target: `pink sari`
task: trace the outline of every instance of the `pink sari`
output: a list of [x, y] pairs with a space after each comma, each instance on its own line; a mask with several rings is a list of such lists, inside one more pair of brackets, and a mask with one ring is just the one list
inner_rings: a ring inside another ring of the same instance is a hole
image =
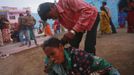
[[10, 30], [11, 29], [5, 28], [3, 29], [2, 29], [3, 41], [6, 42], [10, 42], [11, 41], [11, 37]]

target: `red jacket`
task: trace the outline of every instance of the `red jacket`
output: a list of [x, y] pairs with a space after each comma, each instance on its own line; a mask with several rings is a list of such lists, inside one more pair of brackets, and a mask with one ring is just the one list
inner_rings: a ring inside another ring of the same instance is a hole
[[77, 31], [78, 32], [82, 32], [88, 30], [86, 31], [90, 31], [96, 19], [98, 13], [97, 9], [93, 6], [88, 4], [82, 0], [59, 0], [59, 1], [56, 6], [57, 6], [60, 17], [59, 16], [59, 21], [63, 26], [69, 30], [73, 29]]

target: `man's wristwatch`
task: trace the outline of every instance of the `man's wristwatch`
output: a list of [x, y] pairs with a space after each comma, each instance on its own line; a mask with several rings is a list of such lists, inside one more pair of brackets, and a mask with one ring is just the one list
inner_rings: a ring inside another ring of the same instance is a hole
[[75, 35], [77, 33], [73, 30], [71, 30], [69, 31]]

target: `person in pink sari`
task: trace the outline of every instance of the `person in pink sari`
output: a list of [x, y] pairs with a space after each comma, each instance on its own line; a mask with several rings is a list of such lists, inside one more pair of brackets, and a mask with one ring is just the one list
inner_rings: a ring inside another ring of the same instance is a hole
[[130, 0], [130, 2], [128, 4], [129, 7], [128, 14], [127, 18], [128, 24], [127, 32], [130, 33], [134, 33], [134, 1], [132, 0], [133, 1]]
[[10, 24], [9, 21], [4, 17], [6, 16], [2, 16], [3, 22], [3, 30], [2, 28], [3, 41], [6, 43], [10, 42], [11, 40], [10, 28]]

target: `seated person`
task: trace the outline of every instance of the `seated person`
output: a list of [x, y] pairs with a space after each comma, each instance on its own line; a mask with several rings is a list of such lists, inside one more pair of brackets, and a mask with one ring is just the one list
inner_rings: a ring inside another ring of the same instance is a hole
[[13, 40], [13, 42], [19, 42], [19, 32], [17, 31], [12, 31], [11, 33], [11, 37]]
[[47, 74], [50, 75], [89, 75], [94, 72], [96, 72], [100, 74], [101, 75], [120, 75], [119, 73], [110, 63], [103, 59], [99, 57], [91, 55], [92, 54], [88, 53], [84, 50], [76, 49], [71, 47], [67, 48], [64, 48], [64, 46], [59, 39], [58, 39], [54, 37], [51, 37], [47, 39], [42, 46], [43, 50], [45, 53], [47, 57], [45, 60], [45, 72], [49, 73]]

